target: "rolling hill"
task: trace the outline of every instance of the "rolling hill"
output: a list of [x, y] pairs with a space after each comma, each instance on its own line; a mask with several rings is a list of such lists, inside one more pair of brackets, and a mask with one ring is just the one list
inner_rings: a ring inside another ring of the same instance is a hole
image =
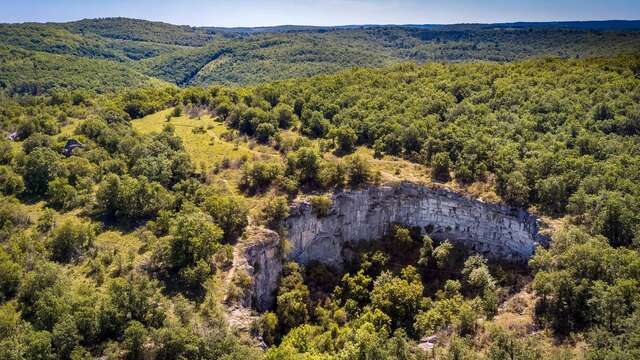
[[[480, 60], [501, 62], [533, 57], [548, 56], [567, 58], [590, 57], [615, 54], [640, 48], [640, 21], [486, 24], [432, 25], [415, 25], [316, 27], [294, 25], [258, 28], [223, 28], [182, 26], [125, 18], [103, 18], [64, 23], [0, 24], [0, 45], [16, 51], [3, 50], [0, 56], [0, 62], [4, 64], [2, 86], [13, 92], [21, 92], [26, 88], [37, 88], [36, 92], [47, 91], [53, 84], [37, 67], [19, 63], [24, 59], [37, 59], [42, 63], [54, 64], [63, 73], [74, 73], [79, 61], [99, 78], [129, 78], [134, 80], [112, 82], [128, 86], [146, 83], [140, 79], [151, 77], [181, 86], [218, 84], [239, 85], [257, 84], [261, 82], [331, 73], [344, 68], [377, 66], [403, 62], [454, 62]], [[107, 90], [99, 83], [78, 82], [77, 77], [62, 76], [55, 80], [55, 86], [90, 89], [100, 91]], [[122, 69], [117, 63], [127, 65]]]

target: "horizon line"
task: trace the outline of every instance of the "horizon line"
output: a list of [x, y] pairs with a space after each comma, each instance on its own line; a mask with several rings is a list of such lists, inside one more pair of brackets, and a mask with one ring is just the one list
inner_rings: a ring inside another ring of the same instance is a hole
[[640, 19], [622, 19], [618, 18], [610, 19], [576, 20], [516, 20], [500, 22], [463, 22], [441, 23], [375, 23], [351, 23], [328, 25], [288, 24], [262, 25], [250, 26], [227, 26], [205, 25], [178, 24], [160, 20], [154, 20], [121, 16], [106, 16], [108, 17], [82, 18], [65, 21], [33, 21], [11, 22], [0, 22], [0, 24], [7, 25], [36, 24], [64, 24], [90, 20], [124, 19], [166, 24], [176, 26], [185, 26], [193, 28], [247, 29], [267, 28], [288, 27], [330, 28], [342, 27], [391, 26], [405, 27], [418, 26], [444, 26], [477, 25], [532, 24], [550, 24], [573, 23], [595, 23], [618, 22], [640, 22]]

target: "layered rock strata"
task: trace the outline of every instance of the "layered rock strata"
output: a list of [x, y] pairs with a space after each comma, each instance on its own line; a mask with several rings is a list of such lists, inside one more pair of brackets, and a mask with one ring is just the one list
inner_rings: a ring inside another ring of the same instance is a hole
[[[358, 242], [378, 239], [385, 235], [393, 224], [420, 228], [423, 234], [427, 234], [437, 241], [448, 240], [462, 245], [489, 258], [512, 262], [526, 262], [539, 244], [546, 245], [547, 239], [539, 233], [540, 227], [539, 220], [524, 210], [506, 206], [486, 203], [447, 190], [430, 188], [420, 185], [406, 182], [395, 185], [373, 187], [363, 190], [341, 192], [332, 196], [332, 207], [326, 215], [320, 217], [314, 212], [310, 203], [301, 201], [292, 205], [290, 216], [284, 223], [290, 244], [289, 259], [305, 265], [316, 260], [340, 270], [352, 254], [349, 249]], [[249, 304], [260, 311], [273, 305], [279, 275], [282, 268], [282, 260], [280, 256], [280, 238], [274, 232], [264, 231], [261, 239], [257, 238], [246, 246], [244, 253], [250, 274], [254, 279]]]

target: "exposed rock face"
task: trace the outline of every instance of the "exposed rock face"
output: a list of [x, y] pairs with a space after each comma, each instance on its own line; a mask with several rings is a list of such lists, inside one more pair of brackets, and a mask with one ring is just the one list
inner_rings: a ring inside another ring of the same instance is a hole
[[239, 249], [239, 256], [234, 256], [234, 268], [245, 270], [253, 280], [250, 288], [248, 292], [249, 296], [244, 301], [243, 305], [247, 307], [251, 307], [261, 311], [267, 310], [273, 304], [280, 274], [282, 270], [282, 258], [280, 254], [280, 237], [276, 232], [265, 229], [252, 229], [249, 235], [249, 241]]
[[435, 240], [450, 240], [464, 245], [489, 258], [520, 262], [526, 261], [533, 253], [537, 245], [546, 241], [539, 233], [538, 219], [524, 210], [500, 205], [484, 203], [447, 190], [433, 189], [410, 183], [402, 183], [396, 186], [375, 187], [360, 191], [342, 192], [334, 195], [332, 209], [326, 217], [318, 218], [313, 212], [310, 204], [304, 202], [295, 207], [286, 222], [288, 233], [293, 249], [291, 256], [293, 260], [305, 264], [315, 260], [340, 268], [345, 260], [344, 250], [348, 244], [364, 240], [373, 240], [383, 237], [393, 224], [419, 228]]
[[[435, 240], [450, 240], [464, 245], [490, 258], [523, 263], [532, 255], [537, 245], [546, 243], [546, 238], [539, 234], [539, 225], [536, 217], [521, 209], [486, 203], [465, 197], [447, 190], [433, 189], [410, 183], [402, 183], [398, 185], [374, 187], [365, 190], [342, 192], [333, 196], [333, 205], [327, 216], [318, 217], [308, 202], [300, 202], [292, 207], [290, 216], [285, 223], [292, 249], [289, 258], [305, 265], [312, 261], [318, 261], [340, 269], [349, 257], [349, 248], [358, 241], [378, 239], [385, 235], [393, 224], [419, 228]], [[282, 268], [278, 253], [278, 242], [271, 233], [271, 240], [259, 241], [246, 250], [247, 263], [253, 268], [250, 273], [254, 278], [254, 289], [251, 304], [259, 310], [265, 309], [273, 304], [278, 276]]]

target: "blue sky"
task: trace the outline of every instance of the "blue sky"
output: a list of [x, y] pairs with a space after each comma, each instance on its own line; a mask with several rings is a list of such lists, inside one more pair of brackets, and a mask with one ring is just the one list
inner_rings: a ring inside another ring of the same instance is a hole
[[169, 1], [161, 0], [0, 0], [0, 22], [51, 21], [67, 21], [87, 18], [119, 16], [162, 21], [177, 24], [223, 26], [259, 26], [289, 24], [312, 25], [441, 23], [532, 21], [625, 19], [640, 19], [640, 0], [522, 0], [518, 1], [492, 0], [483, 1], [463, 0], [454, 1], [446, 0], [394, 0], [390, 1], [372, 0], [289, 0], [280, 1], [266, 0], [259, 1], [243, 0], [173, 0]]

